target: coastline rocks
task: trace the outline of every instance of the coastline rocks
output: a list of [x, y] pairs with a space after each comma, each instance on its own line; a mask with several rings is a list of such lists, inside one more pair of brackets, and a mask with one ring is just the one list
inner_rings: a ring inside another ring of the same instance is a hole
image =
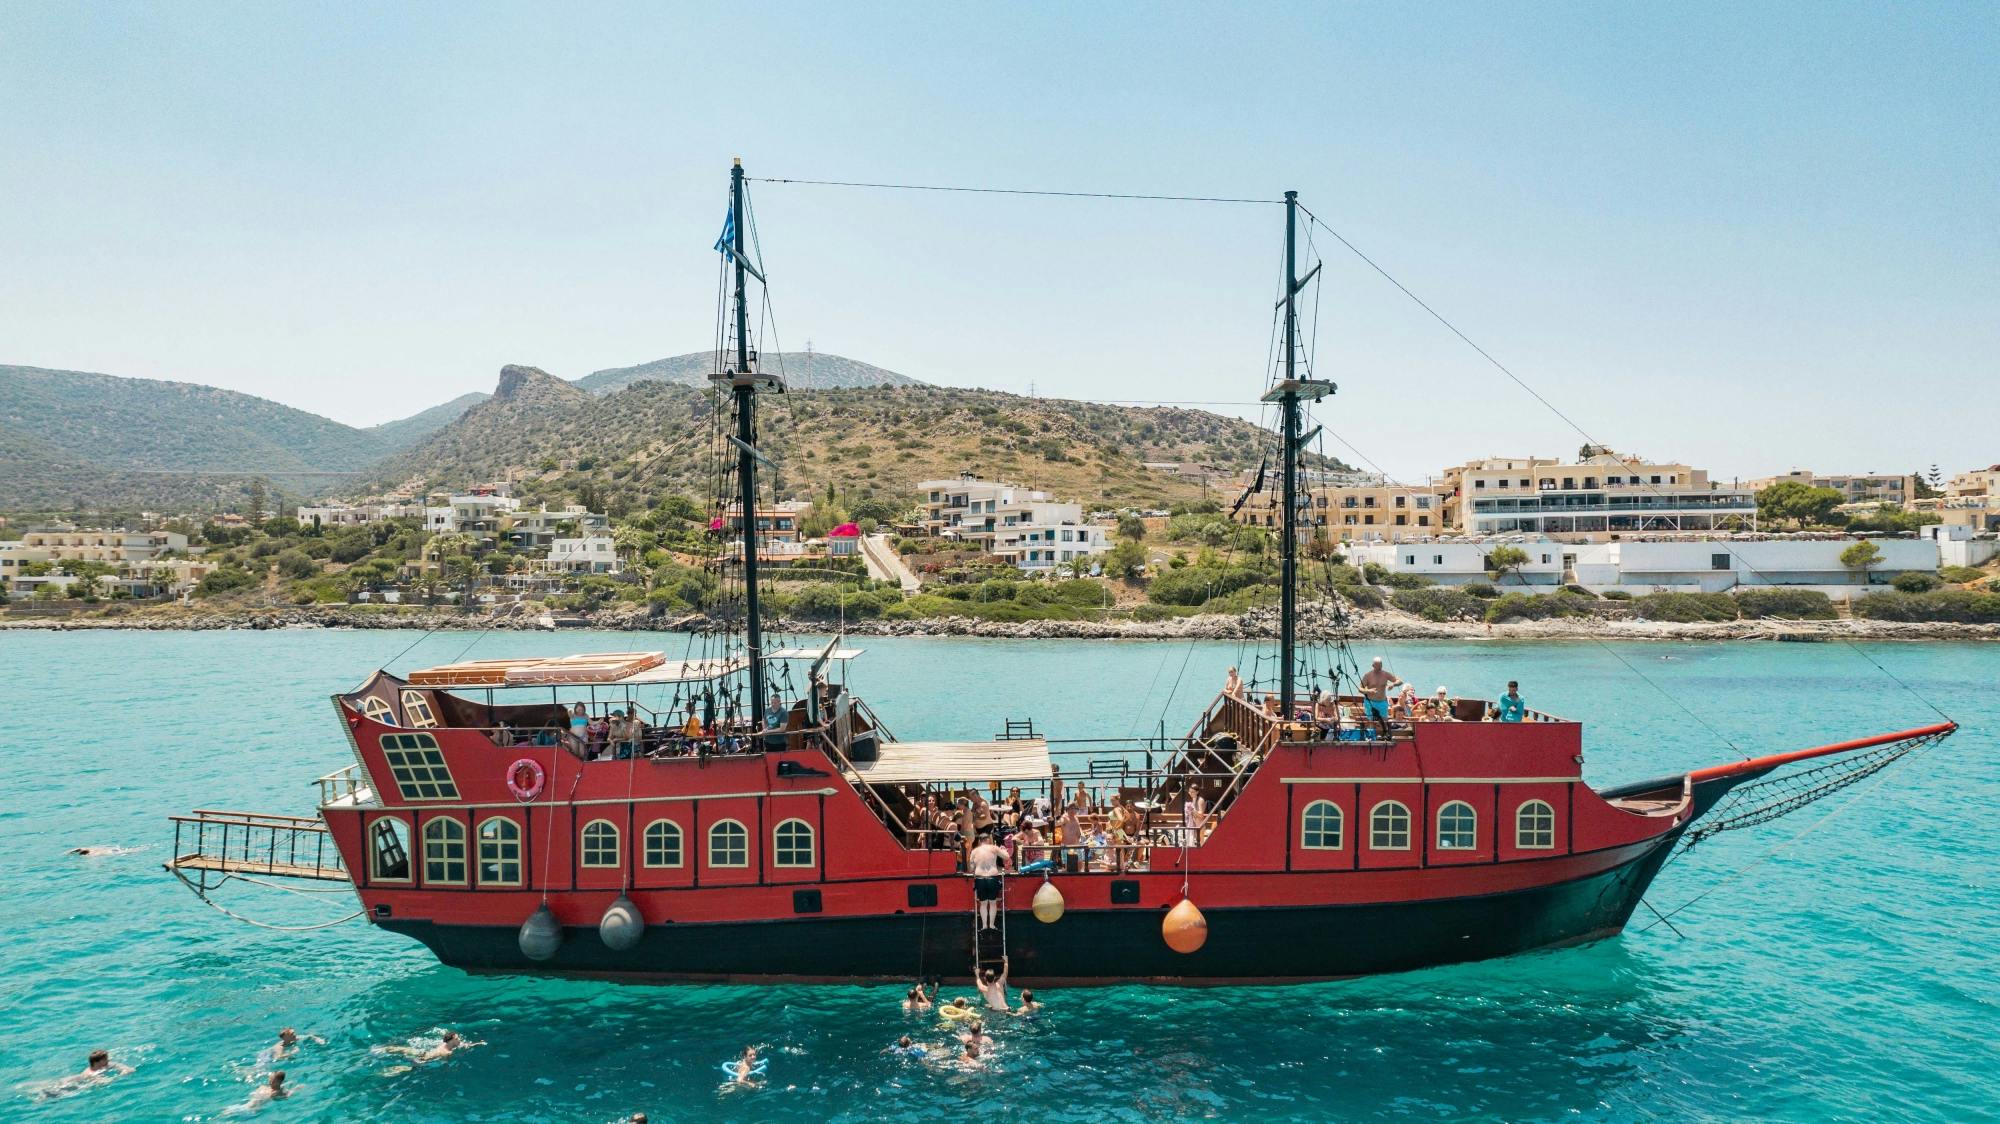
[[[1843, 620], [1825, 621], [1742, 620], [1726, 622], [1671, 623], [1624, 618], [1562, 618], [1491, 625], [1480, 622], [1432, 622], [1404, 613], [1384, 610], [1357, 613], [1346, 623], [1346, 635], [1352, 640], [1655, 640], [1659, 641], [1742, 640], [1813, 642], [1832, 640], [2000, 640], [2000, 625]], [[224, 612], [181, 608], [116, 616], [10, 619], [0, 615], [0, 628], [58, 631], [108, 629], [171, 631], [324, 628], [426, 630], [536, 630], [545, 628], [540, 607], [517, 603], [468, 613], [449, 606], [423, 607], [324, 605], [257, 608]], [[952, 617], [899, 620], [868, 619], [847, 621], [848, 636], [961, 637], [1008, 639], [1261, 640], [1275, 638], [1279, 629], [1274, 609], [1260, 608], [1240, 615], [1177, 617], [1154, 622], [1053, 620], [1011, 622]], [[736, 621], [697, 613], [654, 616], [647, 608], [618, 606], [586, 615], [581, 627], [603, 631], [711, 632], [736, 626]], [[1324, 606], [1310, 606], [1301, 611], [1300, 636], [1311, 643], [1339, 633], [1340, 624]], [[769, 625], [773, 631], [819, 635], [831, 630], [823, 620], [776, 620]]]

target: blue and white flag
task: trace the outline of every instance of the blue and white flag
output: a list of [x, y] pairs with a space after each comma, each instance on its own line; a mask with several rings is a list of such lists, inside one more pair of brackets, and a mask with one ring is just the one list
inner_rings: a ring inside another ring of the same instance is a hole
[[714, 246], [715, 250], [731, 260], [734, 260], [733, 244], [736, 236], [736, 230], [733, 206], [727, 212], [721, 234]]

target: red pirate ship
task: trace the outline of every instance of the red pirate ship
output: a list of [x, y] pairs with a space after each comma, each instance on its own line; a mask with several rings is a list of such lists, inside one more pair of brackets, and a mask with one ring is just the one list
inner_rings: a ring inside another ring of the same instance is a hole
[[[382, 670], [331, 701], [355, 761], [322, 779], [314, 818], [203, 811], [177, 818], [172, 871], [203, 895], [227, 879], [278, 876], [350, 883], [368, 922], [424, 943], [442, 962], [471, 970], [675, 980], [852, 980], [965, 975], [1007, 959], [1014, 981], [1277, 982], [1395, 971], [1587, 942], [1620, 933], [1668, 857], [1706, 833], [1762, 822], [1819, 798], [1953, 733], [1950, 721], [1597, 790], [1582, 780], [1583, 732], [1579, 722], [1526, 709], [1498, 721], [1486, 701], [1457, 699], [1409, 718], [1371, 715], [1338, 665], [1308, 698], [1298, 632], [1300, 435], [1306, 411], [1334, 387], [1296, 372], [1296, 198], [1288, 193], [1283, 358], [1265, 397], [1280, 416], [1282, 593], [1275, 683], [1221, 693], [1184, 734], [1135, 752], [1058, 748], [1026, 722], [989, 741], [900, 741], [848, 684], [852, 648], [771, 645], [759, 620], [757, 520], [742, 519], [741, 628], [675, 660], [658, 651], [462, 663], [394, 675]], [[740, 163], [732, 172], [728, 255], [735, 332], [713, 381], [734, 410], [734, 502], [758, 511], [757, 400], [784, 387], [751, 349], [745, 288], [763, 273], [745, 250], [746, 186]], [[966, 861], [973, 832], [1032, 822], [1015, 838], [996, 929], [977, 929]]]

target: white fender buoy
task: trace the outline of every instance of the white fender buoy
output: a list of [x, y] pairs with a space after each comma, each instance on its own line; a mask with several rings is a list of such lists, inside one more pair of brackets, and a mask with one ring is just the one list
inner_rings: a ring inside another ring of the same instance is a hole
[[629, 950], [638, 944], [645, 930], [645, 922], [638, 906], [622, 893], [607, 909], [600, 920], [598, 931], [603, 943], [609, 948], [619, 951]]
[[1184, 899], [1170, 910], [1163, 920], [1162, 930], [1164, 940], [1171, 949], [1179, 953], [1188, 954], [1199, 950], [1205, 943], [1208, 933], [1208, 927], [1205, 918], [1189, 899]]
[[1066, 904], [1061, 892], [1045, 879], [1032, 898], [1031, 907], [1034, 918], [1044, 923], [1053, 923], [1059, 920], [1065, 912]]
[[563, 940], [563, 930], [547, 904], [542, 904], [523, 924], [519, 932], [518, 943], [522, 954], [531, 960], [546, 961], [555, 955]]

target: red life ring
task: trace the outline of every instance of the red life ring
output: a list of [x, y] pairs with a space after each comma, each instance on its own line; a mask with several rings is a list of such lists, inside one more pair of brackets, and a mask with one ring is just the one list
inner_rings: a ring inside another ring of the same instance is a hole
[[514, 762], [508, 769], [506, 775], [507, 786], [514, 797], [524, 803], [534, 800], [542, 790], [546, 779], [543, 767], [533, 759], [523, 758]]

